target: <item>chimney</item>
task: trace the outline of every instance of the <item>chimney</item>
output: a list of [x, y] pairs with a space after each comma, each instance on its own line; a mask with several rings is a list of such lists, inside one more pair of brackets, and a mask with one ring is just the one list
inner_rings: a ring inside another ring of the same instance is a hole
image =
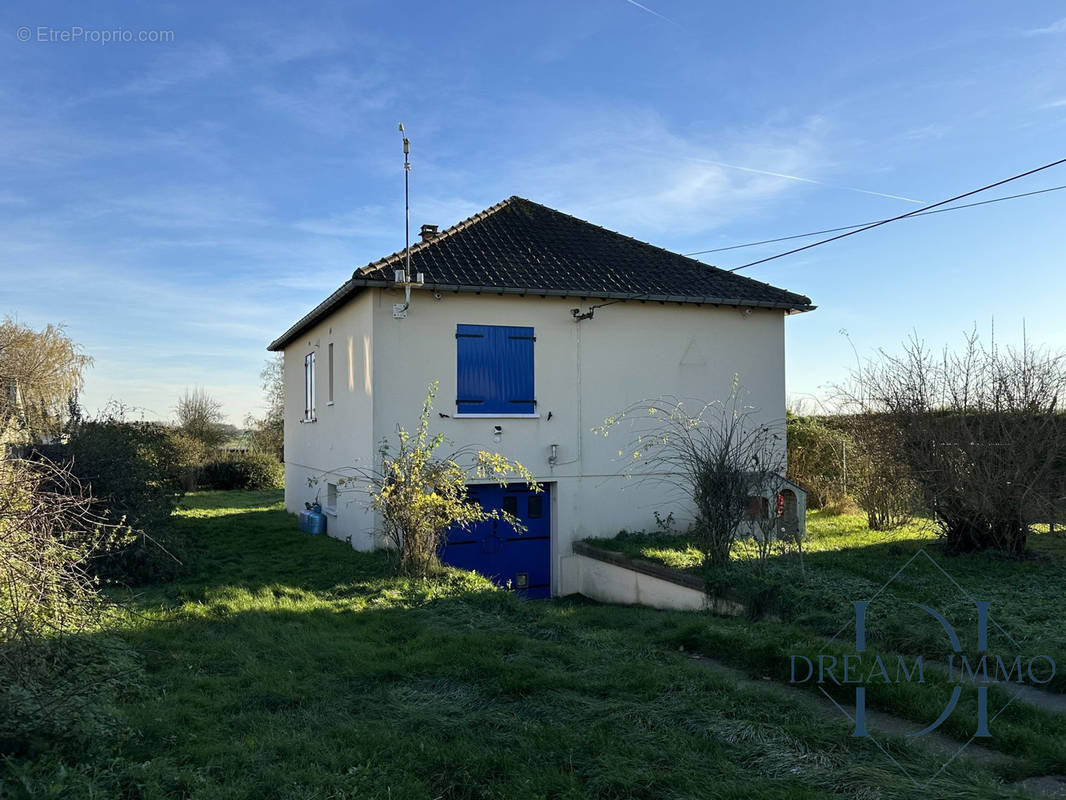
[[422, 224], [420, 231], [420, 237], [423, 242], [430, 241], [438, 236], [438, 225]]

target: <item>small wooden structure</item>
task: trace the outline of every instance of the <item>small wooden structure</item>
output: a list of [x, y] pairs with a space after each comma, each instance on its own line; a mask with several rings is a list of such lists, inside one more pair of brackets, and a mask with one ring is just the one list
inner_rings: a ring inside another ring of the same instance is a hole
[[772, 517], [778, 519], [777, 538], [792, 540], [805, 538], [806, 532], [805, 520], [807, 505], [807, 490], [785, 477], [775, 474], [753, 476], [753, 484], [760, 487], [758, 493], [750, 496], [746, 517], [740, 531], [740, 537], [762, 538], [764, 529], [763, 522]]

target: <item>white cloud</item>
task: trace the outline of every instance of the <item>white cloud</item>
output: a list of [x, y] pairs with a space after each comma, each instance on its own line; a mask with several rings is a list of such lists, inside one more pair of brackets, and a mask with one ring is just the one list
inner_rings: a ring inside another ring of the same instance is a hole
[[99, 89], [82, 94], [68, 102], [71, 107], [89, 104], [109, 98], [133, 95], [153, 95], [161, 93], [183, 84], [214, 78], [229, 71], [233, 65], [233, 60], [229, 52], [216, 42], [197, 45], [162, 49], [160, 54], [153, 60], [143, 74], [129, 81], [113, 86]]
[[[722, 164], [739, 164], [786, 174], [818, 177], [823, 170], [823, 123], [813, 118], [797, 125], [751, 129], [711, 138], [703, 133], [681, 132], [650, 111], [588, 111], [581, 114], [578, 126], [569, 113], [556, 126], [560, 133], [554, 142], [542, 144], [533, 158], [524, 156], [502, 164], [499, 176], [477, 175], [476, 182], [483, 183], [487, 179], [502, 187], [499, 199], [514, 192], [622, 232], [645, 236], [707, 232], [801, 190], [806, 185], [780, 177], [728, 168]], [[552, 126], [550, 117], [542, 124]]]
[[930, 124], [908, 129], [899, 134], [898, 138], [904, 141], [911, 142], [923, 142], [943, 139], [951, 130], [950, 126], [940, 123], [932, 123]]
[[215, 42], [202, 45], [163, 52], [157, 59], [152, 68], [143, 76], [134, 80], [124, 87], [124, 92], [143, 94], [151, 94], [160, 92], [182, 83], [199, 81], [214, 77], [228, 71], [232, 64], [231, 56], [225, 48]]
[[1045, 35], [1054, 35], [1066, 33], [1066, 18], [1062, 18], [1054, 22], [1047, 26], [1033, 29], [1026, 31], [1026, 35], [1032, 36]]

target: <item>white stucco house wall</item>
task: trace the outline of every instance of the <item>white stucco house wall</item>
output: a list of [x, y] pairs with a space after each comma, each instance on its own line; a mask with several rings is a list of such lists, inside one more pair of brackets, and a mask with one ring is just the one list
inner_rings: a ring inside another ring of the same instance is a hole
[[[580, 591], [572, 541], [653, 527], [654, 511], [684, 519], [686, 510], [651, 481], [633, 482], [620, 477], [617, 440], [591, 432], [609, 416], [642, 399], [671, 395], [712, 400], [729, 398], [736, 374], [748, 401], [767, 423], [785, 427], [784, 323], [787, 316], [815, 308], [807, 297], [730, 273], [514, 196], [444, 231], [427, 230], [410, 251], [410, 279], [421, 278], [405, 307], [403, 251], [359, 269], [343, 285], [268, 346], [284, 354], [286, 507], [294, 513], [316, 498], [327, 509], [328, 533], [364, 551], [380, 544], [364, 498], [331, 489], [353, 464], [373, 464], [380, 440], [394, 436], [398, 424], [414, 428], [430, 382], [439, 382], [433, 427], [456, 443], [497, 451], [526, 465], [546, 487], [544, 498], [529, 500], [520, 490], [481, 490], [482, 503], [516, 503], [536, 546], [497, 530], [480, 531], [446, 549], [460, 567], [498, 563], [513, 587], [536, 587], [540, 595]], [[538, 564], [526, 569], [522, 546]]]

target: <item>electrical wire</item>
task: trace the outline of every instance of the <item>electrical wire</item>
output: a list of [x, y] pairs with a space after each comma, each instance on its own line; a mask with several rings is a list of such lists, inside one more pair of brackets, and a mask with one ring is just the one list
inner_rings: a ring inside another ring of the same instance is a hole
[[[885, 219], [826, 229], [723, 247], [685, 253], [686, 256], [693, 256], [721, 252], [790, 240], [854, 229], [878, 222], [887, 222], [889, 219]], [[1021, 198], [1066, 189], [1066, 184], [1044, 189], [955, 206], [916, 213], [915, 217], [943, 213]]]
[[930, 210], [1005, 184], [1066, 163], [1066, 158], [1058, 160], [944, 200], [897, 216], [871, 223], [857, 229], [849, 231], [771, 256], [754, 261], [732, 268], [726, 271], [734, 272], [800, 252], [847, 237], [896, 221], [914, 216]]

